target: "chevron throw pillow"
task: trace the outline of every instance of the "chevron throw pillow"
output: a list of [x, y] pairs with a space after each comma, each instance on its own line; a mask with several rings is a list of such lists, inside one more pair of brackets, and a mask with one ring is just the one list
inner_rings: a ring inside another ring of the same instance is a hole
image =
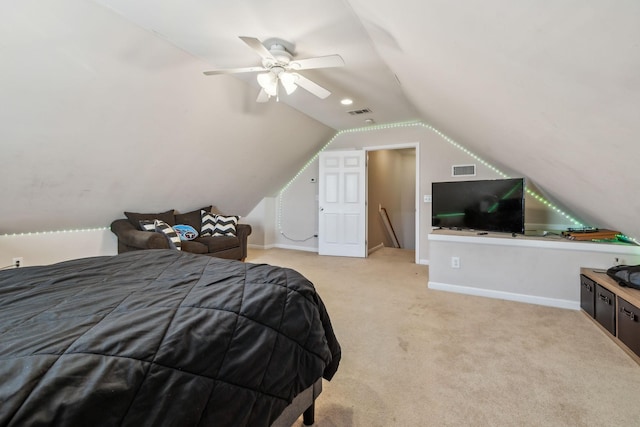
[[169, 225], [165, 222], [161, 220], [156, 219], [154, 220], [140, 220], [139, 223], [140, 229], [144, 231], [159, 232], [165, 235], [169, 243], [169, 247], [173, 249], [181, 250], [181, 242], [180, 235]]
[[213, 231], [213, 236], [236, 236], [236, 227], [240, 216], [230, 216], [216, 215], [216, 220], [215, 227]]
[[169, 225], [163, 221], [156, 219], [155, 222], [155, 231], [164, 234], [167, 239], [169, 243], [169, 247], [173, 249], [181, 250], [181, 241], [179, 236], [177, 232]]
[[206, 210], [201, 210], [201, 227], [200, 236], [212, 236], [215, 228], [216, 222], [216, 217], [217, 215], [210, 212], [204, 211]]

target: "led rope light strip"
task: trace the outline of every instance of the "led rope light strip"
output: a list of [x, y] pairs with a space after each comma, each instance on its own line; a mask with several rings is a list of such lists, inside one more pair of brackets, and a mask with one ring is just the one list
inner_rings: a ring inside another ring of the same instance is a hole
[[[422, 122], [421, 125], [437, 134], [452, 145], [459, 149], [496, 173], [503, 178], [511, 178], [509, 176], [488, 163], [449, 137], [433, 127]], [[525, 192], [535, 199], [559, 214], [566, 218], [578, 227], [586, 227], [583, 223], [568, 214], [550, 202], [540, 195], [525, 187]]]
[[621, 233], [617, 235], [618, 238], [624, 241], [627, 240], [625, 241], [631, 242], [639, 246], [640, 246], [640, 241], [636, 239], [626, 235], [622, 233]]
[[412, 122], [402, 122], [393, 124], [369, 126], [338, 131], [298, 172], [280, 191], [278, 199], [277, 227], [281, 235], [284, 234], [282, 228], [282, 215], [284, 194], [297, 179], [319, 156], [325, 150], [342, 134], [384, 129], [415, 126], [422, 123], [414, 121]]
[[585, 228], [586, 226], [582, 223], [569, 215], [547, 200], [542, 196], [536, 193], [528, 188], [525, 188], [526, 193], [528, 194], [538, 201], [554, 211], [560, 214], [572, 222], [579, 227]]
[[[277, 224], [278, 229], [282, 235], [282, 215], [284, 194], [303, 172], [319, 157], [320, 153], [327, 149], [340, 135], [348, 133], [362, 132], [395, 128], [419, 126], [423, 127], [433, 132], [450, 144], [459, 149], [469, 156], [505, 179], [511, 177], [493, 166], [431, 125], [416, 121], [389, 124], [369, 126], [338, 131], [300, 170], [281, 190], [279, 194]], [[586, 227], [583, 223], [565, 212], [532, 190], [525, 187], [526, 193], [555, 212], [566, 218], [578, 227]]]
[[[319, 157], [320, 153], [324, 151], [342, 134], [407, 127], [420, 126], [425, 128], [435, 133], [449, 143], [499, 175], [504, 178], [510, 178], [509, 176], [484, 160], [437, 129], [432, 126], [421, 122], [412, 121], [369, 126], [342, 130], [335, 134], [298, 172], [280, 191], [279, 196], [278, 207], [277, 226], [282, 235], [282, 215], [284, 194], [303, 172]], [[528, 188], [525, 188], [526, 193], [549, 208], [568, 219], [575, 225], [579, 227], [585, 227], [585, 225], [562, 210], [538, 194]], [[3, 234], [0, 237], [15, 236], [25, 236], [40, 235], [60, 233], [83, 232], [108, 230], [110, 227], [98, 227], [100, 228], [80, 229], [51, 231]], [[639, 244], [635, 239], [622, 235], [626, 238]]]
[[51, 234], [70, 233], [87, 232], [98, 231], [102, 231], [109, 230], [109, 227], [97, 227], [99, 228], [76, 229], [65, 230], [47, 231], [34, 232], [12, 233], [10, 234], [8, 233], [0, 235], [0, 237], [8, 237], [31, 236], [44, 235]]
[[342, 134], [375, 130], [413, 126], [420, 124], [416, 122], [404, 122], [395, 124], [370, 126], [339, 131], [308, 161], [292, 179], [280, 190], [280, 194], [283, 194], [298, 177], [319, 157], [320, 153], [326, 150], [334, 141], [337, 138]]

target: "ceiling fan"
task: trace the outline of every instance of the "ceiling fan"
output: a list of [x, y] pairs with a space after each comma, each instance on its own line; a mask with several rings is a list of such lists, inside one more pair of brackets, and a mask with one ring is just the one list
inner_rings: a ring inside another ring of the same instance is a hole
[[302, 70], [345, 66], [343, 59], [338, 54], [303, 59], [293, 60], [293, 45], [283, 40], [277, 39], [269, 39], [262, 43], [257, 38], [241, 36], [239, 37], [262, 58], [262, 66], [213, 70], [204, 72], [205, 75], [229, 74], [251, 72], [263, 72], [256, 76], [261, 89], [256, 102], [267, 102], [272, 96], [279, 100], [280, 87], [284, 89], [287, 94], [293, 93], [298, 86], [323, 99], [329, 96], [332, 92], [296, 72]]

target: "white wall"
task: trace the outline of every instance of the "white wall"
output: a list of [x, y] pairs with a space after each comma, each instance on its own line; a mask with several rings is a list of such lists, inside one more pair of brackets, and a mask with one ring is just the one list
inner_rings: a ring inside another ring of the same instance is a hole
[[[636, 246], [525, 237], [514, 238], [492, 233], [482, 237], [469, 232], [436, 231], [429, 236], [430, 253], [429, 288], [565, 308], [579, 309], [579, 276], [581, 267], [605, 269], [618, 264], [640, 264], [640, 247]], [[459, 258], [459, 268], [452, 268], [451, 257]]]
[[123, 211], [154, 212], [175, 209], [184, 212], [212, 203], [224, 213], [246, 215], [264, 196], [273, 195], [336, 131], [281, 103], [256, 104], [257, 89], [231, 76], [205, 77], [202, 72], [212, 66], [94, 2], [81, 0], [53, 0], [0, 1], [0, 97], [0, 139], [2, 146], [0, 161], [0, 234], [109, 226], [112, 220], [123, 216]]
[[[484, 163], [462, 147], [454, 145], [447, 137], [425, 125], [419, 124], [394, 126], [377, 126], [338, 133], [326, 146], [325, 150], [340, 149], [370, 149], [394, 147], [399, 148], [418, 143], [419, 149], [419, 177], [418, 192], [420, 196], [430, 194], [432, 182], [453, 180], [451, 173], [451, 165], [477, 164], [477, 175], [472, 179], [494, 179], [503, 177], [491, 166]], [[276, 234], [276, 246], [297, 248], [302, 250], [317, 251], [317, 239], [308, 237], [317, 234], [318, 213], [317, 184], [311, 183], [311, 178], [318, 179], [318, 161], [315, 157], [279, 196], [277, 229], [281, 225], [283, 234]], [[419, 202], [418, 208], [419, 236], [417, 259], [422, 263], [429, 263], [429, 248], [427, 236], [431, 229], [431, 204]], [[530, 210], [536, 211], [536, 221], [543, 221], [564, 228], [572, 225], [568, 219], [557, 213], [548, 213], [550, 209], [528, 196], [525, 202], [526, 209], [525, 218]], [[503, 172], [515, 177], [522, 176], [503, 167]]]
[[[281, 247], [317, 251], [317, 240], [318, 208], [317, 195], [318, 163], [316, 158], [312, 158], [308, 165], [292, 179], [278, 197], [267, 197], [260, 201], [250, 213], [242, 218], [242, 222], [251, 224], [254, 230], [248, 243], [258, 247]], [[432, 181], [451, 180], [451, 164], [477, 164], [477, 179], [491, 179], [501, 177], [498, 173], [462, 149], [453, 145], [442, 135], [423, 125], [393, 127], [377, 127], [338, 133], [325, 148], [330, 149], [405, 147], [412, 144], [419, 144], [419, 195], [430, 194]], [[9, 265], [14, 256], [24, 256], [26, 265], [40, 264], [78, 257], [116, 253], [115, 236], [109, 230], [99, 232], [79, 233], [49, 233], [29, 235], [0, 235], [0, 256], [4, 256]], [[431, 205], [419, 202], [420, 242], [418, 258], [421, 263], [429, 263], [428, 234], [431, 230]], [[560, 226], [567, 225], [566, 219], [528, 197], [526, 201], [527, 217], [533, 212], [537, 221], [546, 221]]]
[[275, 197], [266, 197], [245, 217], [242, 218], [240, 222], [250, 224], [252, 228], [252, 232], [248, 239], [248, 247], [266, 248], [272, 247], [275, 241], [276, 209], [276, 203], [277, 201]]
[[117, 251], [117, 238], [108, 228], [83, 230], [5, 235], [0, 235], [0, 268], [11, 265], [13, 257], [23, 257], [23, 267], [29, 266], [44, 265], [79, 258], [108, 255], [115, 255]]
[[410, 150], [402, 150], [400, 160], [402, 172], [400, 176], [399, 192], [400, 202], [400, 209], [397, 213], [399, 217], [400, 228], [397, 232], [400, 240], [403, 244], [402, 248], [415, 250], [416, 234], [416, 203], [422, 203], [416, 200], [416, 152], [414, 148]]
[[640, 240], [640, 198], [634, 196], [640, 186], [638, 170], [640, 118], [640, 50], [637, 43], [640, 38], [640, 2], [635, 0], [619, 1], [588, 0], [574, 1], [511, 1], [497, 0], [461, 2], [449, 1], [388, 1], [348, 0], [377, 48], [423, 118], [493, 162], [510, 165], [545, 188], [590, 225], [619, 230]]
[[[113, 255], [117, 255], [117, 237], [106, 227], [90, 229], [77, 229], [65, 231], [18, 233], [0, 235], [0, 268], [11, 265], [14, 257], [23, 257], [23, 267], [49, 264], [79, 258]], [[252, 233], [249, 237], [249, 244], [258, 247], [272, 247], [274, 240], [275, 228], [275, 197], [270, 197], [262, 200], [252, 211], [248, 216], [240, 218], [240, 222], [252, 225]]]
[[314, 236], [318, 233], [318, 164], [316, 159], [299, 173], [283, 190], [277, 198], [276, 209], [276, 222], [275, 227], [276, 231], [274, 245], [278, 247], [317, 252], [318, 242]]

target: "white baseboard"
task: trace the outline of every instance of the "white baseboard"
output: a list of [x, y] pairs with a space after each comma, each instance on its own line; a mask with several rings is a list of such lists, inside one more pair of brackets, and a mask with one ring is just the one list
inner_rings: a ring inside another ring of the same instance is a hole
[[470, 295], [527, 303], [566, 309], [579, 310], [580, 306], [579, 301], [575, 301], [558, 299], [514, 293], [485, 289], [463, 286], [428, 281], [428, 289], [439, 290]]
[[264, 250], [272, 249], [277, 248], [283, 249], [296, 250], [308, 252], [313, 252], [317, 253], [318, 252], [316, 248], [305, 247], [301, 246], [290, 245], [276, 244], [263, 245], [251, 244], [247, 244], [248, 248]]
[[267, 245], [249, 244], [248, 242], [247, 246], [248, 248], [253, 249], [266, 250], [271, 249], [277, 247], [273, 244]]
[[312, 252], [317, 253], [318, 249], [316, 248], [300, 246], [290, 245], [276, 244], [272, 247], [276, 248], [286, 249], [304, 251], [307, 252]]
[[[304, 247], [291, 245], [275, 244], [266, 245], [248, 244], [248, 248], [258, 249], [265, 250], [276, 248], [295, 250], [318, 253], [317, 248]], [[368, 255], [375, 251], [384, 247], [384, 244], [381, 244], [368, 251]], [[429, 265], [429, 259], [421, 259], [417, 262], [422, 265]]]

